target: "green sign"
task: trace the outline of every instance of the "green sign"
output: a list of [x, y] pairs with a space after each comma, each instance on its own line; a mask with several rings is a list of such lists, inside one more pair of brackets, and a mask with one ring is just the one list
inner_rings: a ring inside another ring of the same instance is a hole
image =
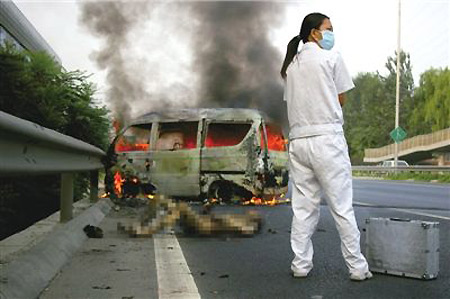
[[397, 143], [399, 143], [405, 139], [407, 135], [406, 131], [399, 126], [390, 132], [390, 135], [393, 140]]

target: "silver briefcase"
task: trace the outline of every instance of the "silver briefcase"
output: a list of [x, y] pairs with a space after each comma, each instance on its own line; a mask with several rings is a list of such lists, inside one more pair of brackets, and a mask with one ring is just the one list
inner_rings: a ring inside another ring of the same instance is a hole
[[371, 271], [376, 272], [409, 277], [418, 278], [426, 280], [436, 278], [439, 271], [439, 222], [432, 222], [395, 218], [370, 218], [366, 220], [366, 257]]

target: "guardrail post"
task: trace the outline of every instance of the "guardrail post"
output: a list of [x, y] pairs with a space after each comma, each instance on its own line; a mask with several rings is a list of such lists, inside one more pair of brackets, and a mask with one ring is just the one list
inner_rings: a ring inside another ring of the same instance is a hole
[[92, 202], [96, 202], [98, 199], [98, 185], [99, 181], [98, 178], [99, 174], [98, 170], [95, 170], [90, 172], [90, 201]]
[[61, 181], [60, 204], [60, 222], [66, 222], [72, 219], [73, 215], [73, 195], [74, 183], [73, 185], [74, 177], [74, 173], [62, 173], [61, 177]]

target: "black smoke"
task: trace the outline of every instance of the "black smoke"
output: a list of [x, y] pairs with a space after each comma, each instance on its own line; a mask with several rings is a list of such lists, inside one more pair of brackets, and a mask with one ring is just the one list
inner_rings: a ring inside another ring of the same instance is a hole
[[100, 1], [98, 2], [82, 2], [81, 7], [82, 10], [81, 21], [93, 34], [104, 39], [104, 45], [102, 49], [92, 55], [99, 68], [107, 71], [107, 78], [108, 86], [106, 97], [115, 118], [121, 121], [127, 121], [131, 116], [131, 106], [149, 97], [148, 93], [145, 89], [145, 77], [141, 76], [138, 71], [129, 68], [129, 60], [126, 54], [127, 49], [130, 43], [129, 38], [129, 34], [134, 27], [139, 25], [149, 14], [149, 2], [135, 2], [131, 3], [111, 1], [106, 2]]
[[[227, 107], [256, 108], [265, 112], [276, 121], [283, 125], [287, 123], [285, 104], [282, 100], [283, 88], [279, 72], [282, 61], [282, 55], [273, 45], [269, 37], [270, 31], [280, 26], [284, 16], [285, 5], [279, 3], [263, 2], [232, 2], [228, 1], [210, 2], [180, 2], [164, 6], [176, 15], [188, 14], [192, 17], [191, 32], [184, 33], [192, 38], [193, 54], [192, 76], [198, 79], [186, 86], [197, 96], [194, 105], [187, 100], [176, 103], [176, 107], [196, 106], [201, 107]], [[145, 60], [141, 64], [142, 70], [130, 61], [126, 54], [130, 41], [129, 33], [149, 19], [153, 9], [162, 4], [154, 1], [110, 2], [81, 2], [82, 14], [81, 20], [92, 33], [104, 39], [104, 47], [93, 55], [96, 62], [101, 69], [106, 69], [108, 83], [107, 100], [116, 117], [126, 120], [131, 116], [133, 107], [145, 101], [150, 103], [146, 106], [152, 110], [159, 110], [174, 104], [168, 100], [166, 91], [146, 90], [146, 79], [144, 68]], [[186, 28], [180, 23], [178, 34]], [[183, 85], [179, 93], [187, 88]]]
[[197, 19], [199, 24], [195, 37], [195, 70], [200, 74], [200, 84], [199, 88], [200, 100], [199, 106], [210, 107], [229, 107], [256, 108], [262, 110], [278, 122], [285, 123], [286, 117], [285, 105], [282, 100], [283, 92], [282, 80], [279, 74], [282, 59], [282, 55], [273, 45], [269, 37], [270, 31], [280, 26], [284, 16], [285, 7], [279, 3], [261, 2], [230, 2], [204, 2], [191, 4], [193, 16]]

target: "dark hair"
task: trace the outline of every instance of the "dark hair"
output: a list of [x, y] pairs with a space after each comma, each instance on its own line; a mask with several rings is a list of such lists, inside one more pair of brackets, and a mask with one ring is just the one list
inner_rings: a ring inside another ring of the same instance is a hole
[[329, 19], [329, 17], [323, 14], [319, 13], [311, 13], [306, 16], [303, 20], [300, 31], [300, 34], [291, 39], [289, 43], [288, 43], [286, 55], [280, 72], [282, 77], [285, 78], [287, 77], [286, 71], [289, 65], [292, 61], [298, 50], [298, 46], [300, 42], [300, 39], [304, 43], [308, 42], [308, 38], [310, 34], [312, 29], [319, 29], [325, 19]]

